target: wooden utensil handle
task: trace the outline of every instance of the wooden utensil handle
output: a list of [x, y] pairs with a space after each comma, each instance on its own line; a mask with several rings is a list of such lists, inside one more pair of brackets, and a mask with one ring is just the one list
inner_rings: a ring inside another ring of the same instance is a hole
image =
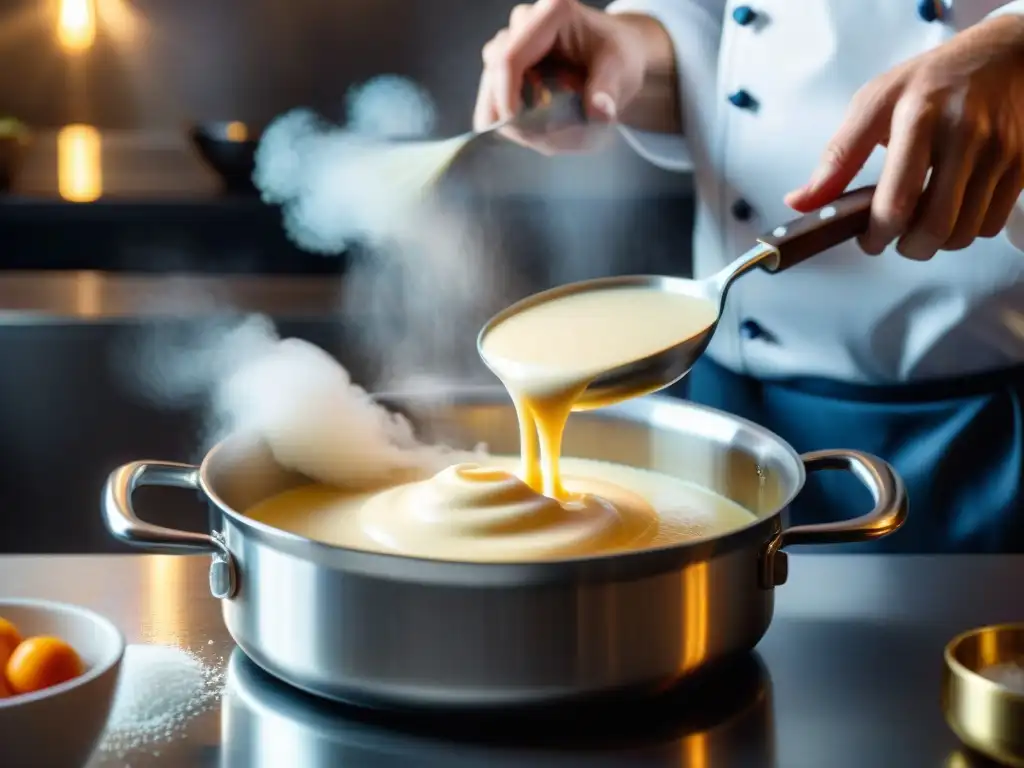
[[776, 249], [779, 255], [777, 262], [766, 262], [764, 268], [772, 273], [782, 271], [841, 243], [863, 234], [868, 228], [871, 205], [875, 187], [867, 186], [846, 193], [826, 206], [796, 218], [759, 237], [759, 241]]

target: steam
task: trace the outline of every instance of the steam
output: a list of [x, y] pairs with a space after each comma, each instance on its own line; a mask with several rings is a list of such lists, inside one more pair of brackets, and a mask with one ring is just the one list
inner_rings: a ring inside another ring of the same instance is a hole
[[241, 339], [242, 344], [256, 342], [263, 348], [252, 358], [240, 361], [214, 388], [213, 411], [235, 431], [262, 435], [279, 464], [325, 483], [348, 487], [373, 487], [411, 470], [441, 469], [448, 450], [425, 445], [418, 442], [408, 421], [373, 401], [365, 390], [353, 383], [347, 371], [331, 356], [313, 344], [297, 339], [276, 340], [267, 322], [255, 317], [223, 337], [224, 346], [230, 352]]
[[[475, 351], [475, 334], [488, 317], [521, 294], [488, 221], [432, 184], [460, 147], [464, 137], [442, 143], [425, 141], [435, 122], [435, 108], [422, 89], [397, 77], [376, 78], [349, 93], [346, 127], [333, 126], [306, 109], [280, 116], [265, 132], [257, 153], [254, 181], [265, 201], [280, 207], [285, 231], [302, 248], [332, 257], [344, 253], [349, 262], [345, 273], [339, 318], [355, 336], [357, 346], [342, 356], [372, 355], [380, 374], [376, 387], [436, 395], [488, 376]], [[234, 431], [261, 434], [281, 464], [319, 481], [348, 487], [380, 484], [408, 470], [433, 470], [452, 462], [451, 450], [417, 441], [409, 422], [384, 410], [330, 354], [303, 340], [280, 338], [270, 318], [226, 316], [223, 297], [163, 296], [164, 305], [182, 300], [190, 311], [209, 309], [202, 321], [155, 325], [133, 352], [131, 365], [137, 390], [160, 407], [200, 407], [205, 415], [204, 448]], [[541, 224], [550, 238], [593, 268], [600, 263], [607, 232], [590, 220], [584, 238], [569, 238], [553, 220]]]
[[410, 250], [433, 237], [421, 228], [440, 205], [428, 189], [465, 142], [465, 136], [446, 141], [425, 141], [435, 122], [435, 109], [428, 95], [413, 83], [395, 76], [381, 76], [351, 90], [346, 98], [348, 118], [346, 127], [331, 126], [309, 110], [294, 110], [277, 119], [266, 130], [257, 149], [253, 179], [265, 202], [281, 206], [286, 232], [302, 249], [334, 255], [360, 243], [379, 248]]
[[432, 132], [436, 123], [436, 110], [428, 94], [416, 84], [401, 77], [386, 75], [374, 79], [363, 85], [354, 87], [347, 96], [348, 124], [351, 131], [373, 138], [398, 139], [408, 139], [426, 136]]
[[[424, 136], [434, 125], [433, 105], [419, 88], [397, 77], [374, 80], [349, 94], [347, 128], [333, 127], [308, 110], [296, 110], [274, 121], [260, 142], [254, 180], [266, 201], [280, 206], [286, 231], [300, 247], [330, 256], [344, 251], [350, 262], [345, 274], [340, 320], [356, 332], [358, 347], [344, 354], [377, 356], [382, 373], [379, 385], [392, 389], [441, 392], [484, 372], [475, 350], [475, 334], [485, 319], [502, 305], [501, 290], [505, 282], [497, 247], [487, 246], [484, 229], [427, 187], [409, 190], [407, 169], [437, 146], [424, 142], [421, 153], [403, 140]], [[208, 316], [196, 323], [154, 326], [133, 355], [138, 387], [146, 398], [162, 406], [202, 408], [205, 414], [204, 447], [234, 432], [257, 434], [266, 441], [280, 464], [321, 482], [349, 487], [378, 485], [412, 470], [437, 470], [452, 462], [452, 450], [419, 442], [407, 420], [380, 407], [333, 356], [305, 340], [280, 338], [269, 317]], [[225, 305], [210, 298], [210, 309], [222, 313]], [[394, 163], [392, 149], [404, 153], [402, 162]], [[193, 309], [201, 298], [187, 297]]]
[[279, 464], [321, 482], [349, 488], [375, 487], [414, 472], [434, 472], [452, 463], [455, 452], [444, 446], [426, 445], [417, 439], [410, 421], [378, 404], [365, 389], [353, 382], [347, 370], [329, 354], [312, 343], [296, 338], [280, 339], [270, 318], [255, 315], [242, 318], [207, 320], [201, 329], [192, 328], [174, 339], [167, 335], [150, 339], [144, 383], [149, 397], [166, 402], [196, 397], [205, 405], [207, 417], [204, 450], [228, 435], [239, 433], [259, 436], [266, 442]]
[[301, 248], [328, 256], [344, 252], [349, 259], [345, 280], [343, 317], [358, 333], [362, 348], [383, 356], [381, 386], [406, 389], [411, 382], [432, 381], [436, 387], [486, 376], [475, 352], [475, 334], [487, 318], [509, 301], [513, 281], [503, 264], [501, 250], [483, 218], [471, 218], [464, 205], [439, 193], [436, 182], [467, 137], [435, 141], [425, 140], [435, 123], [435, 109], [428, 95], [414, 83], [389, 75], [353, 89], [347, 99], [347, 126], [330, 125], [308, 110], [296, 110], [281, 117], [266, 130], [257, 152], [254, 180], [265, 201], [280, 206], [286, 232]]

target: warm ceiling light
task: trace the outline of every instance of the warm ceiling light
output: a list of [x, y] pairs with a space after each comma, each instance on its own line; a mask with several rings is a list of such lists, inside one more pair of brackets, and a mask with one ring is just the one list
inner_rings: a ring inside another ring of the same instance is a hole
[[80, 53], [92, 47], [96, 34], [96, 15], [95, 0], [60, 0], [58, 17], [57, 38], [62, 48], [69, 53]]

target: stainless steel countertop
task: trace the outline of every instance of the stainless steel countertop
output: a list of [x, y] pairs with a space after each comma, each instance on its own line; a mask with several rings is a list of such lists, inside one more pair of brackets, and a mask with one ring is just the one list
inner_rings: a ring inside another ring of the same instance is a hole
[[0, 273], [0, 325], [52, 323], [86, 323], [128, 321], [155, 318], [185, 318], [209, 316], [228, 311], [239, 313], [263, 313], [279, 318], [329, 318], [339, 316], [344, 300], [344, 281], [337, 276], [273, 275], [122, 274], [90, 270], [64, 270], [60, 271], [21, 271]]
[[222, 625], [218, 603], [208, 594], [206, 557], [130, 556], [0, 556], [0, 590], [6, 594], [71, 601], [103, 612], [119, 625], [130, 643], [178, 644], [229, 670], [222, 707], [198, 715], [170, 743], [152, 744], [124, 756], [98, 753], [88, 768], [164, 766], [425, 766], [694, 766], [784, 766], [790, 768], [967, 765], [938, 708], [942, 646], [958, 632], [972, 626], [1024, 619], [1024, 605], [1014, 587], [1024, 573], [1024, 556], [908, 557], [795, 554], [791, 559], [790, 583], [777, 590], [776, 618], [756, 655], [732, 671], [704, 682], [682, 703], [677, 696], [650, 707], [633, 707], [619, 714], [620, 739], [604, 721], [577, 721], [554, 740], [519, 724], [513, 731], [488, 729], [471, 721], [396, 720], [321, 704], [270, 679], [240, 656]]

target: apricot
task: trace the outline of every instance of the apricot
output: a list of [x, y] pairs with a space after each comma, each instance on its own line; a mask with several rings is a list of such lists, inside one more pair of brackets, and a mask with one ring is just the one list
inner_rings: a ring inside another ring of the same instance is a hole
[[59, 638], [46, 636], [38, 636], [25, 639], [15, 648], [6, 665], [6, 679], [9, 687], [13, 693], [27, 693], [41, 690], [70, 680], [82, 674], [84, 670], [84, 666], [77, 652], [67, 643]]
[[15, 625], [4, 618], [0, 617], [0, 670], [4, 669], [9, 658], [15, 649], [22, 641], [21, 635]]

